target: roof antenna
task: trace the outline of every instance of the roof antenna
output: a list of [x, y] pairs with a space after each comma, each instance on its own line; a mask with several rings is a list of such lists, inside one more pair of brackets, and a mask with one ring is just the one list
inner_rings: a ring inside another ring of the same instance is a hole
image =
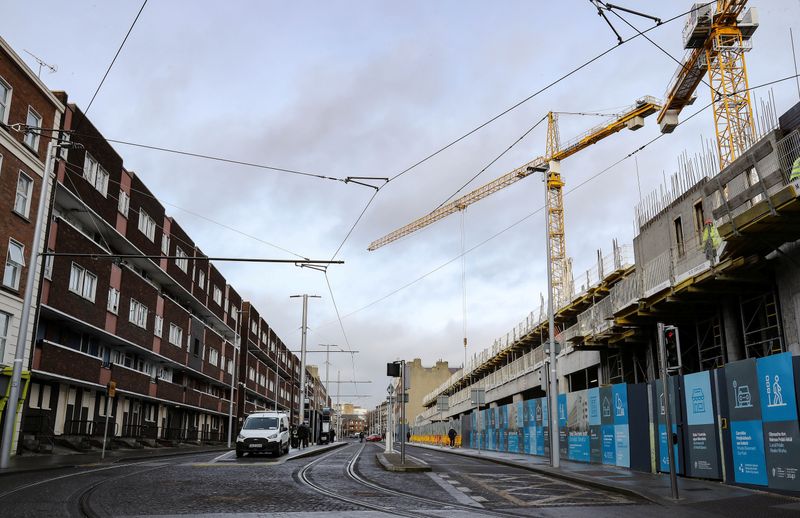
[[23, 49], [26, 53], [33, 57], [38, 64], [38, 68], [37, 77], [41, 78], [42, 67], [46, 67], [50, 72], [50, 73], [54, 73], [58, 71], [57, 65], [51, 65], [47, 63], [29, 51]]

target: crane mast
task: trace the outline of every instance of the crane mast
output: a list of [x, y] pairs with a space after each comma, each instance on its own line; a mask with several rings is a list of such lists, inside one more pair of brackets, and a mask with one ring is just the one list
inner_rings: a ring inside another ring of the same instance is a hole
[[684, 107], [691, 104], [695, 97], [694, 93], [707, 72], [711, 95], [720, 168], [724, 169], [746, 150], [752, 144], [755, 135], [754, 122], [744, 54], [752, 48], [751, 38], [758, 26], [756, 9], [749, 9], [742, 15], [748, 0], [717, 0], [716, 6], [696, 4], [688, 17], [683, 36], [684, 46], [688, 51], [681, 65], [670, 84], [658, 120], [662, 133], [671, 133], [678, 124], [678, 116]]

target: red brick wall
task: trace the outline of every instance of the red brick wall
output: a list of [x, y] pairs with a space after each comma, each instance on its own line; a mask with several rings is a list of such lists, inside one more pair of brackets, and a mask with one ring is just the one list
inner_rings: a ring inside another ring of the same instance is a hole
[[[159, 255], [161, 251], [162, 226], [165, 214], [165, 210], [135, 173], [132, 173], [131, 194], [128, 223], [126, 232], [126, 236], [144, 255]], [[155, 222], [156, 226], [154, 242], [152, 242], [138, 229], [139, 213], [141, 207]]]
[[[177, 247], [180, 247], [183, 252], [190, 257], [195, 255], [195, 245], [194, 243], [176, 221], [172, 218], [170, 226], [170, 256], [175, 256]], [[193, 261], [188, 261], [188, 267], [186, 273], [178, 267], [172, 258], [168, 262], [167, 273], [178, 283], [188, 291], [192, 293], [192, 276], [194, 269]]]
[[58, 374], [85, 381], [96, 383], [98, 382], [102, 363], [100, 359], [96, 359], [80, 353], [72, 351], [66, 348], [60, 347], [45, 343], [41, 347], [42, 352], [41, 357], [40, 369], [44, 371]]
[[[52, 281], [48, 298], [48, 305], [98, 327], [102, 329], [105, 325], [109, 284], [112, 264], [109, 260], [94, 260], [90, 258], [62, 256], [54, 258], [53, 265]], [[59, 219], [57, 226], [56, 245], [55, 252], [60, 253], [103, 253], [102, 249], [80, 232], [64, 221]], [[73, 262], [83, 267], [97, 276], [95, 301], [92, 302], [69, 290], [69, 284], [71, 268]]]
[[[157, 303], [158, 291], [151, 285], [134, 272], [127, 268], [123, 268], [119, 309], [119, 317], [117, 325], [117, 335], [120, 337], [142, 346], [148, 349], [152, 349], [154, 322], [154, 317]], [[129, 321], [129, 313], [132, 298], [149, 308], [145, 330]]]

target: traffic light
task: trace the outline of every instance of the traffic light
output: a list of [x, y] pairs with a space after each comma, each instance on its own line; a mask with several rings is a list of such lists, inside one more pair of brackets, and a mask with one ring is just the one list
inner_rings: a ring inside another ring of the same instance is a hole
[[107, 384], [107, 394], [108, 398], [115, 398], [116, 382], [114, 381], [109, 381]]
[[682, 366], [680, 345], [678, 328], [675, 326], [664, 326], [664, 339], [666, 358], [666, 365], [668, 370], [679, 370]]

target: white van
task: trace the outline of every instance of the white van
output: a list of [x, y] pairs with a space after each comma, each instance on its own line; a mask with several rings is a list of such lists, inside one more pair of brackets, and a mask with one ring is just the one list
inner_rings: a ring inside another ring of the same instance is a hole
[[240, 457], [246, 453], [271, 453], [278, 456], [289, 452], [289, 418], [285, 412], [258, 412], [250, 414], [246, 419], [242, 428], [236, 440], [236, 458]]

